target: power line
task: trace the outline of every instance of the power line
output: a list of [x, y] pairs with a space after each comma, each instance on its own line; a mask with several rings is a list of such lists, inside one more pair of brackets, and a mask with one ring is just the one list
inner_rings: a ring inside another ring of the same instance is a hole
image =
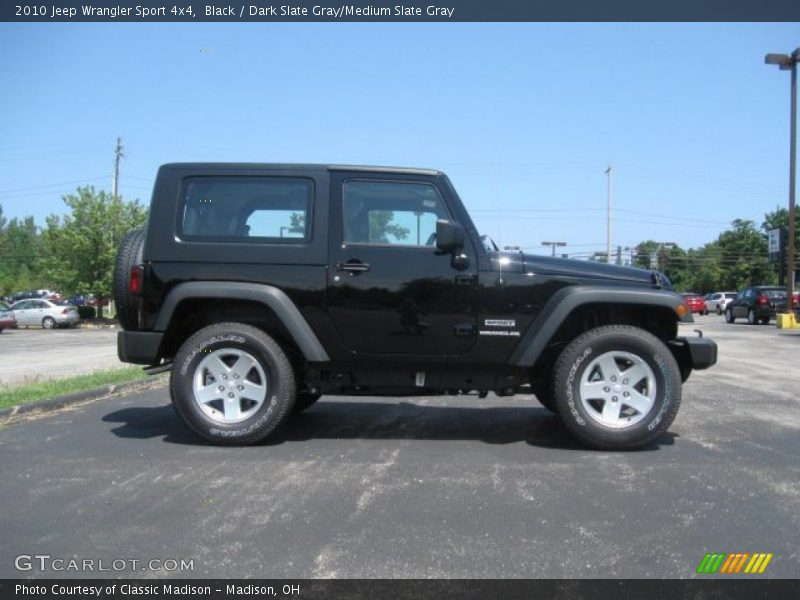
[[99, 177], [88, 178], [77, 180], [46, 184], [39, 184], [41, 185], [12, 189], [0, 190], [0, 194], [13, 193], [13, 192], [26, 191], [65, 185], [78, 184], [88, 181], [95, 181], [106, 178], [106, 176], [97, 176]]

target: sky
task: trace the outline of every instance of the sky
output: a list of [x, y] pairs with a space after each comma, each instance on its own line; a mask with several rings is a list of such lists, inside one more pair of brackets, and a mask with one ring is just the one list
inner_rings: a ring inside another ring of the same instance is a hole
[[516, 245], [537, 253], [550, 253], [541, 241], [566, 241], [565, 251], [575, 258], [606, 250], [606, 167], [612, 166], [612, 246], [629, 247], [648, 239], [694, 248], [715, 239], [736, 217], [762, 222], [764, 213], [788, 204], [789, 74], [763, 64], [767, 52], [789, 52], [800, 45], [800, 24], [476, 24], [472, 23], [172, 24], [1, 24], [0, 28], [0, 204], [6, 217], [34, 216], [40, 226], [48, 214], [65, 212], [61, 196], [84, 184], [111, 190], [116, 137], [123, 138], [120, 193], [148, 204], [156, 169], [162, 163], [188, 161], [292, 162], [385, 165], [434, 168], [447, 172], [479, 229], [501, 245]]

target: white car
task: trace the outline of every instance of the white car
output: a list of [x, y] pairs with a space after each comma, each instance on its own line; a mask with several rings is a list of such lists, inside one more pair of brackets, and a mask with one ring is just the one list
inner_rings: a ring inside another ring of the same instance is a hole
[[70, 305], [59, 305], [48, 300], [40, 299], [29, 299], [16, 302], [10, 307], [14, 314], [18, 326], [40, 326], [46, 329], [52, 329], [57, 326], [64, 327], [74, 326], [79, 320], [77, 308]]
[[736, 297], [737, 293], [735, 292], [715, 292], [717, 293], [710, 294], [706, 300], [705, 305], [708, 312], [714, 311], [719, 315], [723, 314], [724, 311], [728, 304]]

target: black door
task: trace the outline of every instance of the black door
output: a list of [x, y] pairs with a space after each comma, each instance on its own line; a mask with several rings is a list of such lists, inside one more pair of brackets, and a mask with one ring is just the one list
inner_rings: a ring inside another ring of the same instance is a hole
[[330, 317], [344, 346], [352, 351], [369, 354], [406, 354], [436, 356], [455, 355], [466, 352], [474, 345], [477, 310], [476, 263], [474, 248], [466, 247], [463, 252], [470, 257], [470, 267], [459, 271], [452, 267], [450, 254], [438, 254], [435, 243], [436, 220], [451, 219], [445, 196], [436, 184], [436, 178], [403, 174], [392, 175], [341, 171], [331, 173], [331, 240], [328, 281], [328, 307]]

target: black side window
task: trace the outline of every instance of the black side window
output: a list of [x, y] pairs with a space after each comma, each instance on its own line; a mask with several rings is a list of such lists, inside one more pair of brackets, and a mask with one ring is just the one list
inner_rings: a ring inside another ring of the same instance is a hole
[[182, 210], [180, 214], [179, 233], [182, 239], [227, 242], [290, 243], [306, 242], [310, 240], [313, 187], [312, 181], [304, 178], [264, 177], [208, 176], [187, 178], [184, 185]]
[[359, 180], [345, 181], [343, 192], [344, 216], [344, 243], [414, 246], [435, 246], [436, 220], [449, 217], [444, 203], [435, 187], [426, 183]]

